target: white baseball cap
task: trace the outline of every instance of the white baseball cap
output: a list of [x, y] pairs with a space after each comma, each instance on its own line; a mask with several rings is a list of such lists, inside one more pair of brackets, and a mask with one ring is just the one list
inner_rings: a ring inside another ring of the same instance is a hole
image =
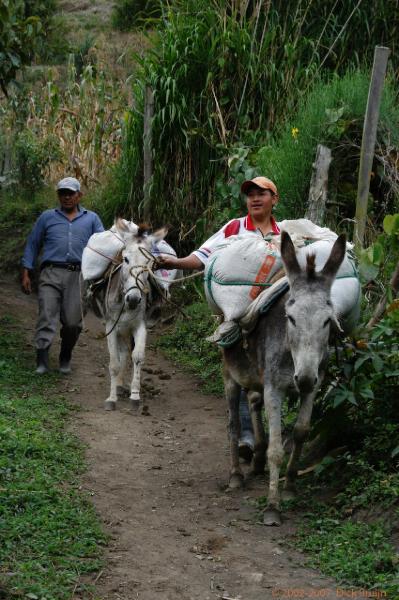
[[80, 185], [79, 181], [75, 178], [71, 177], [68, 177], [61, 180], [57, 183], [57, 190], [66, 189], [70, 190], [74, 192], [79, 192], [80, 190]]

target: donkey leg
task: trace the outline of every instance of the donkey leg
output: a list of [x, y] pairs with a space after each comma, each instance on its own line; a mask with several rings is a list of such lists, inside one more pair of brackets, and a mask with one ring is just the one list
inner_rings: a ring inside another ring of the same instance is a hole
[[250, 475], [256, 476], [264, 473], [266, 461], [266, 456], [267, 442], [262, 417], [262, 396], [257, 392], [248, 392], [248, 399], [252, 423], [255, 439], [255, 445]]
[[242, 487], [244, 478], [239, 463], [239, 448], [238, 444], [240, 431], [239, 412], [239, 401], [241, 389], [239, 385], [235, 382], [225, 370], [224, 377], [224, 381], [225, 393], [228, 404], [229, 416], [228, 426], [230, 447], [230, 454], [231, 466], [229, 482], [229, 487], [232, 489], [236, 489]]
[[280, 469], [284, 453], [282, 444], [281, 425], [281, 406], [283, 398], [281, 394], [271, 386], [265, 384], [264, 395], [265, 408], [268, 420], [269, 428], [268, 462], [269, 470], [269, 485], [268, 504], [264, 514], [263, 523], [270, 526], [274, 525], [279, 526], [281, 522], [279, 487], [279, 479]]
[[118, 397], [130, 397], [131, 377], [131, 352], [130, 335], [125, 336], [119, 338], [119, 346], [120, 370], [117, 379], [117, 391]]
[[293, 432], [293, 447], [287, 467], [284, 489], [284, 497], [289, 498], [295, 496], [295, 484], [298, 468], [298, 464], [300, 457], [303, 444], [310, 430], [310, 424], [313, 405], [314, 394], [311, 394], [302, 399], [302, 400]]
[[[120, 367], [118, 340], [116, 331], [112, 331], [107, 338], [108, 347], [110, 359], [109, 365], [110, 381], [110, 392], [109, 396], [105, 402], [105, 410], [115, 410], [117, 398], [117, 377], [119, 373]], [[107, 321], [106, 327], [109, 329], [110, 325]]]
[[144, 361], [147, 332], [144, 322], [141, 322], [134, 333], [134, 348], [132, 352], [133, 370], [133, 376], [131, 386], [130, 400], [132, 408], [138, 409], [140, 405], [140, 386], [141, 368]]

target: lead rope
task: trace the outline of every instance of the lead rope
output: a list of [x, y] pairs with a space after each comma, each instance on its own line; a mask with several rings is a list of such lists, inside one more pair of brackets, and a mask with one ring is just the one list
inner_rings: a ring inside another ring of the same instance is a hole
[[[164, 301], [170, 304], [175, 307], [178, 312], [183, 315], [186, 319], [190, 319], [186, 312], [166, 294], [164, 290], [157, 282], [164, 282], [164, 279], [155, 275], [154, 271], [154, 267], [162, 268], [157, 259], [151, 252], [144, 248], [140, 248], [141, 253], [149, 260], [151, 264], [142, 269], [149, 273], [149, 276], [153, 281], [155, 285], [156, 289]], [[170, 281], [170, 284], [178, 283], [204, 274], [202, 272], [198, 272], [193, 274]]]
[[[110, 287], [112, 278], [115, 274], [121, 267], [121, 262], [117, 266], [113, 266], [111, 270], [108, 280], [107, 288], [105, 298], [105, 303], [106, 311], [109, 312], [109, 299]], [[106, 337], [112, 333], [119, 321], [125, 307], [125, 298], [123, 297], [122, 305], [116, 320], [109, 331], [104, 333], [103, 337]]]

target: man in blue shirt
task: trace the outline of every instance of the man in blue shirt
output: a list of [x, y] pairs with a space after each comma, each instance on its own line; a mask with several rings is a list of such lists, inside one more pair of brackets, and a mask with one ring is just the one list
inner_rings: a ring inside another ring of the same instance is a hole
[[53, 209], [48, 209], [39, 216], [28, 238], [23, 258], [22, 286], [24, 291], [30, 295], [32, 289], [30, 271], [34, 269], [38, 255], [42, 249], [38, 295], [39, 313], [35, 336], [35, 344], [37, 352], [37, 373], [42, 374], [49, 371], [49, 349], [57, 329], [59, 319], [61, 323], [61, 331], [60, 372], [66, 374], [70, 372], [70, 362], [73, 348], [82, 329], [82, 312], [80, 292], [80, 274], [82, 253], [91, 235], [105, 230], [97, 214], [80, 207], [79, 203], [82, 196], [79, 181], [71, 176], [58, 182], [57, 191], [60, 207]]

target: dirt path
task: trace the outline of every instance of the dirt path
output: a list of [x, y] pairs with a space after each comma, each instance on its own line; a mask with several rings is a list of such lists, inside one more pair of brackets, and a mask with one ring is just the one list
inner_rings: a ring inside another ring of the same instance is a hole
[[[106, 568], [94, 578], [100, 598], [120, 600], [208, 600], [217, 599], [266, 600], [270, 598], [337, 598], [336, 584], [303, 567], [304, 556], [289, 549], [284, 543], [293, 531], [294, 524], [289, 514], [281, 528], [266, 528], [258, 523], [253, 500], [263, 493], [266, 484], [259, 482], [250, 489], [232, 493], [224, 492], [224, 485], [228, 472], [228, 453], [224, 399], [202, 395], [195, 379], [184, 374], [149, 345], [144, 376], [145, 396], [149, 409], [149, 416], [135, 416], [129, 411], [127, 402], [121, 402], [115, 412], [105, 412], [102, 407], [108, 391], [108, 377], [106, 343], [97, 337], [103, 331], [101, 322], [89, 316], [73, 358], [73, 375], [60, 379], [60, 391], [82, 407], [72, 425], [75, 432], [87, 445], [88, 472], [83, 479], [83, 488], [89, 490], [111, 540], [106, 552]], [[36, 311], [36, 297], [22, 295], [16, 283], [2, 280], [3, 310], [8, 314], [24, 315], [28, 336], [32, 337]], [[53, 366], [58, 353], [55, 347], [52, 356]]]

